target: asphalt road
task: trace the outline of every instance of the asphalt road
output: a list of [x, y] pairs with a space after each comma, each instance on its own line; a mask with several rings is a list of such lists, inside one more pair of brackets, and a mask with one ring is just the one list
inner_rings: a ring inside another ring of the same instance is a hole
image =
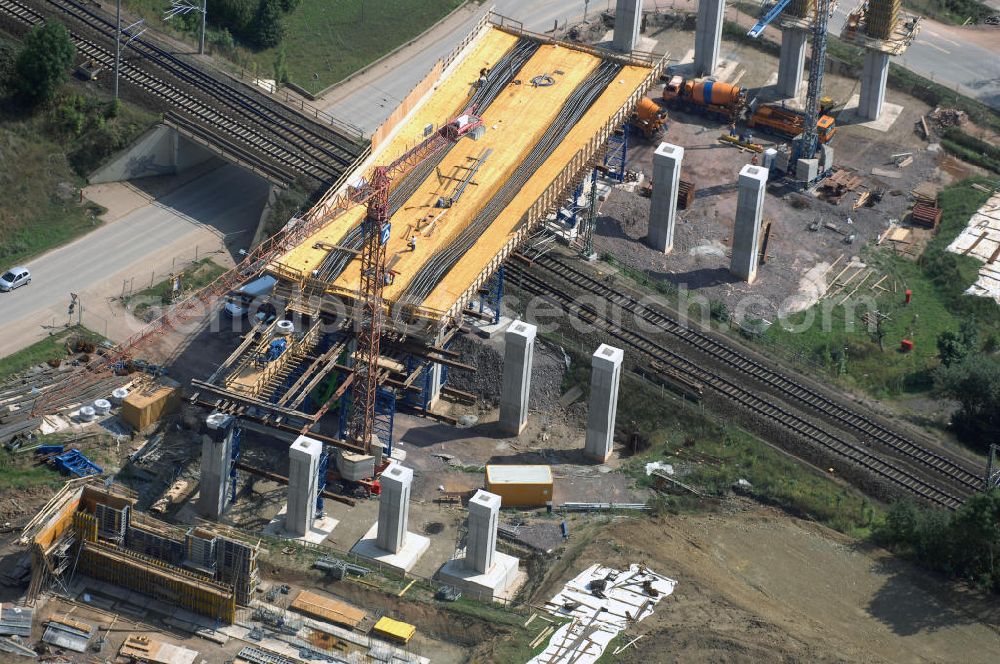
[[[904, 55], [891, 60], [924, 77], [976, 99], [1000, 111], [1000, 27], [989, 28], [987, 34], [993, 39], [993, 48], [989, 49], [982, 46], [986, 39], [977, 39], [980, 43], [969, 40], [970, 29], [944, 25], [924, 18], [920, 33]], [[831, 33], [839, 34], [853, 5], [840, 2], [830, 22]]]
[[[991, 50], [962, 38], [962, 28], [925, 21], [923, 29], [905, 55], [895, 61], [927, 78], [950, 87], [1000, 110], [1000, 27], [996, 28], [995, 47]], [[437, 59], [444, 57], [469, 33], [477, 18], [471, 18], [463, 22], [452, 24], [448, 31], [440, 31], [432, 43], [423, 40], [419, 48], [409, 47], [404, 58], [390, 66], [363, 75], [364, 84], [324, 108], [328, 113], [360, 127], [367, 133], [372, 133], [398, 105], [409, 90], [426, 75]], [[495, 4], [497, 13], [521, 21], [527, 29], [540, 32], [551, 30], [556, 20], [562, 28], [568, 21], [575, 21], [583, 16], [584, 3], [580, 0], [497, 0]], [[841, 2], [831, 22], [831, 32], [839, 34], [851, 5]], [[589, 3], [590, 12], [608, 9], [614, 2], [595, 0]]]
[[[0, 293], [0, 357], [43, 338], [54, 322], [57, 327], [66, 323], [71, 292], [79, 294], [84, 308], [84, 323], [99, 333], [105, 332], [102, 323], [113, 315], [107, 299], [121, 294], [123, 280], [135, 279], [135, 291], [148, 286], [152, 271], [165, 276], [172, 267], [174, 256], [193, 258], [195, 245], [204, 253], [222, 248], [227, 234], [238, 243], [242, 237], [249, 242], [267, 196], [267, 184], [237, 166], [224, 166], [190, 182], [160, 199], [26, 264], [32, 273], [32, 283], [9, 293]], [[138, 330], [138, 326], [123, 324], [126, 319], [118, 318], [107, 330], [116, 341]]]
[[[365, 77], [365, 83], [351, 94], [324, 107], [323, 110], [360, 128], [368, 135], [375, 130], [402, 101], [406, 95], [431, 69], [437, 60], [446, 57], [451, 50], [465, 38], [479, 19], [480, 12], [466, 21], [451, 24], [449, 30], [439, 30], [435, 41], [423, 40], [418, 48], [408, 47], [405, 58], [396, 66], [384, 68]], [[583, 1], [555, 0], [496, 0], [495, 7], [499, 14], [521, 21], [526, 29], [541, 32], [552, 29], [556, 20], [562, 28], [567, 21], [582, 17], [584, 9]], [[592, 12], [608, 8], [607, 0], [590, 2]]]

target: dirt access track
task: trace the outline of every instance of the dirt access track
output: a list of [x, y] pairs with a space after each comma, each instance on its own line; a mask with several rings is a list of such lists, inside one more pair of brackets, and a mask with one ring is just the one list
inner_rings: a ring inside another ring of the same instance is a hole
[[1000, 647], [1000, 606], [989, 598], [967, 595], [879, 549], [871, 549], [846, 536], [741, 499], [735, 504], [727, 502], [726, 513], [620, 520], [592, 534], [576, 531], [576, 536], [590, 539], [572, 567], [534, 596], [539, 603], [550, 597], [561, 584], [592, 561], [615, 567], [641, 561], [678, 582], [673, 595], [658, 606], [653, 616], [626, 630], [623, 645], [639, 634], [647, 636], [613, 660], [617, 662], [868, 662], [996, 662]]

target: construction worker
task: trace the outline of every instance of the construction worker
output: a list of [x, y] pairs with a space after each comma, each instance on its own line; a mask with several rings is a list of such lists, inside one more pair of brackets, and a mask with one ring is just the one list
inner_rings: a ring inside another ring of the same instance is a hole
[[737, 130], [735, 122], [730, 124], [729, 129], [729, 133], [730, 137], [736, 138], [738, 134], [737, 135]]
[[756, 166], [757, 166], [759, 162], [757, 154], [755, 152], [752, 157], [750, 163], [751, 165]]
[[416, 249], [416, 243], [417, 239], [416, 236], [411, 236], [411, 237], [408, 243], [408, 246], [411, 251], [415, 251]]

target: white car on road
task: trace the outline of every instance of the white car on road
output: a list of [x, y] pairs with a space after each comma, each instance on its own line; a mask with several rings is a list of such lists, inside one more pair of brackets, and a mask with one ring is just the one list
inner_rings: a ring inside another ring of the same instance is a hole
[[27, 284], [31, 283], [31, 275], [28, 269], [23, 267], [15, 267], [0, 275], [0, 290], [5, 292], [10, 291]]

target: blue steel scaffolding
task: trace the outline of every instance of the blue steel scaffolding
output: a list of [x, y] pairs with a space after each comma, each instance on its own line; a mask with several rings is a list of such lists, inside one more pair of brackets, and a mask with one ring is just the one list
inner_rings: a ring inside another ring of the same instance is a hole
[[583, 220], [582, 211], [587, 208], [586, 202], [582, 202], [584, 189], [584, 184], [582, 180], [574, 190], [570, 204], [560, 208], [557, 214], [557, 219], [569, 228], [575, 228]]
[[373, 431], [381, 443], [386, 456], [391, 456], [393, 445], [393, 431], [396, 406], [396, 394], [394, 389], [379, 387], [376, 393], [375, 415]]
[[237, 464], [241, 456], [241, 449], [242, 429], [238, 427], [234, 427], [232, 434], [231, 445], [231, 453], [229, 479], [230, 489], [230, 503], [235, 502], [237, 494]]
[[625, 175], [625, 168], [627, 156], [627, 142], [628, 124], [611, 134], [608, 141], [608, 144], [604, 159], [604, 165], [607, 170], [608, 177], [618, 182], [623, 182]]
[[[493, 314], [492, 323], [496, 324], [500, 321], [502, 302], [504, 294], [505, 278], [504, 266], [502, 264], [490, 278], [479, 293], [478, 308], [479, 313], [484, 313], [488, 307]], [[476, 307], [474, 302], [469, 302], [470, 310]], [[448, 367], [444, 367], [445, 372]], [[444, 383], [444, 377], [441, 382]]]

